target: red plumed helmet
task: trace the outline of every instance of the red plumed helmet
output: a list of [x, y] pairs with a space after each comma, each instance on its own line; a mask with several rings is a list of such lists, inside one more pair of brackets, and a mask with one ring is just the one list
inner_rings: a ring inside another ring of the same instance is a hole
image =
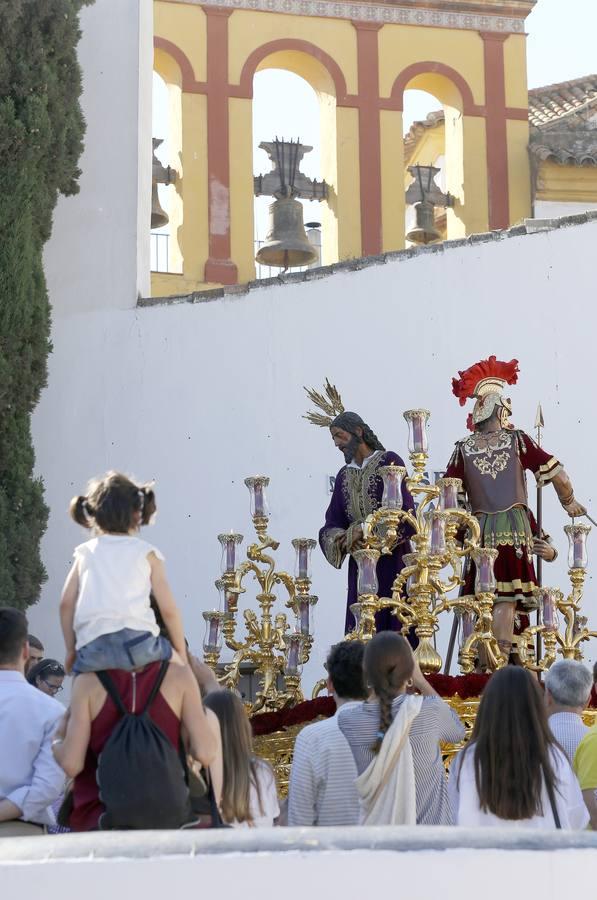
[[490, 356], [489, 358], [476, 363], [464, 371], [459, 371], [459, 378], [451, 380], [453, 393], [459, 400], [460, 405], [464, 406], [467, 399], [478, 397], [480, 389], [483, 385], [483, 395], [491, 390], [501, 391], [505, 384], [513, 384], [517, 382], [519, 369], [518, 360], [514, 359], [508, 362], [497, 360], [495, 356]]

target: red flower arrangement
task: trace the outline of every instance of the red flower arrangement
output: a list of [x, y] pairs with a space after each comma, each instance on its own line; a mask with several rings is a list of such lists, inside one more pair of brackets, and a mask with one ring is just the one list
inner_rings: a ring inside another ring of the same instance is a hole
[[328, 718], [334, 715], [336, 708], [333, 698], [329, 696], [325, 696], [313, 700], [302, 702], [291, 708], [269, 713], [256, 714], [251, 720], [253, 735], [258, 736], [272, 733], [293, 725], [307, 723], [317, 718], [322, 717]]
[[[332, 717], [335, 712], [335, 703], [332, 697], [321, 697], [314, 700], [302, 702], [291, 708], [269, 713], [256, 714], [251, 720], [254, 736], [258, 736], [270, 734], [291, 726], [310, 722], [320, 717]], [[479, 697], [490, 676], [476, 674], [457, 676], [438, 675], [427, 676], [429, 682], [442, 697], [449, 697], [458, 696], [463, 700]]]

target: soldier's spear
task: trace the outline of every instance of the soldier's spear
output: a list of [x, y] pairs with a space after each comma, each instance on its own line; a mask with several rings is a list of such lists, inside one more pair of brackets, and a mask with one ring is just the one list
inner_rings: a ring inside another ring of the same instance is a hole
[[[537, 483], [536, 515], [538, 538], [542, 540], [542, 485]], [[538, 446], [541, 447], [542, 437], [542, 430], [544, 427], [544, 418], [541, 404], [539, 403], [537, 410], [535, 421], [535, 426]], [[536, 569], [537, 585], [542, 586], [542, 557], [537, 554]], [[537, 633], [536, 649], [537, 657], [540, 661], [542, 649], [541, 635]], [[537, 626], [541, 625], [541, 610], [537, 609]]]

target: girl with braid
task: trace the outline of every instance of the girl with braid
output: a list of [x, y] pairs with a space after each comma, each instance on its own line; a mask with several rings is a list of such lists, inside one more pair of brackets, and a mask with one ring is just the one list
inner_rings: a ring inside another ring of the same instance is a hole
[[401, 635], [387, 631], [376, 634], [366, 646], [364, 657], [365, 680], [371, 691], [370, 699], [360, 704], [351, 704], [338, 712], [338, 725], [352, 750], [358, 773], [357, 786], [361, 799], [361, 824], [409, 824], [442, 825], [451, 824], [446, 778], [440, 750], [440, 742], [458, 742], [464, 738], [465, 731], [460, 719], [439, 696], [423, 676], [408, 643]]

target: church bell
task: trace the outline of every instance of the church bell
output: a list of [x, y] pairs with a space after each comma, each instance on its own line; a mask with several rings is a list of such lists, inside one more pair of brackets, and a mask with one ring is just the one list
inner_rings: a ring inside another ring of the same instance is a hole
[[167, 224], [169, 220], [168, 216], [161, 206], [159, 201], [157, 181], [152, 181], [151, 216], [151, 229], [157, 229]]
[[434, 166], [427, 166], [416, 164], [407, 168], [413, 179], [405, 195], [406, 204], [414, 205], [416, 216], [416, 227], [406, 235], [406, 240], [412, 243], [424, 245], [442, 240], [442, 236], [436, 227], [434, 211], [435, 207], [444, 208], [453, 206], [454, 198], [448, 193], [444, 193], [435, 182], [435, 178], [441, 170]]
[[169, 166], [163, 166], [156, 156], [156, 149], [163, 143], [162, 139], [152, 138], [152, 179], [151, 212], [151, 221], [150, 226], [152, 230], [159, 228], [165, 225], [169, 222], [169, 218], [167, 214], [161, 206], [158, 193], [158, 184], [169, 185], [175, 183], [177, 179], [177, 172]]
[[274, 201], [269, 208], [270, 221], [266, 239], [256, 255], [256, 261], [263, 265], [278, 267], [285, 269], [295, 267], [308, 265], [318, 258], [317, 251], [307, 238], [303, 222], [303, 206], [298, 200], [288, 197], [282, 197]]
[[424, 245], [441, 240], [441, 233], [435, 228], [434, 204], [424, 201], [415, 205], [416, 219], [416, 227], [406, 234], [406, 240], [413, 243]]

